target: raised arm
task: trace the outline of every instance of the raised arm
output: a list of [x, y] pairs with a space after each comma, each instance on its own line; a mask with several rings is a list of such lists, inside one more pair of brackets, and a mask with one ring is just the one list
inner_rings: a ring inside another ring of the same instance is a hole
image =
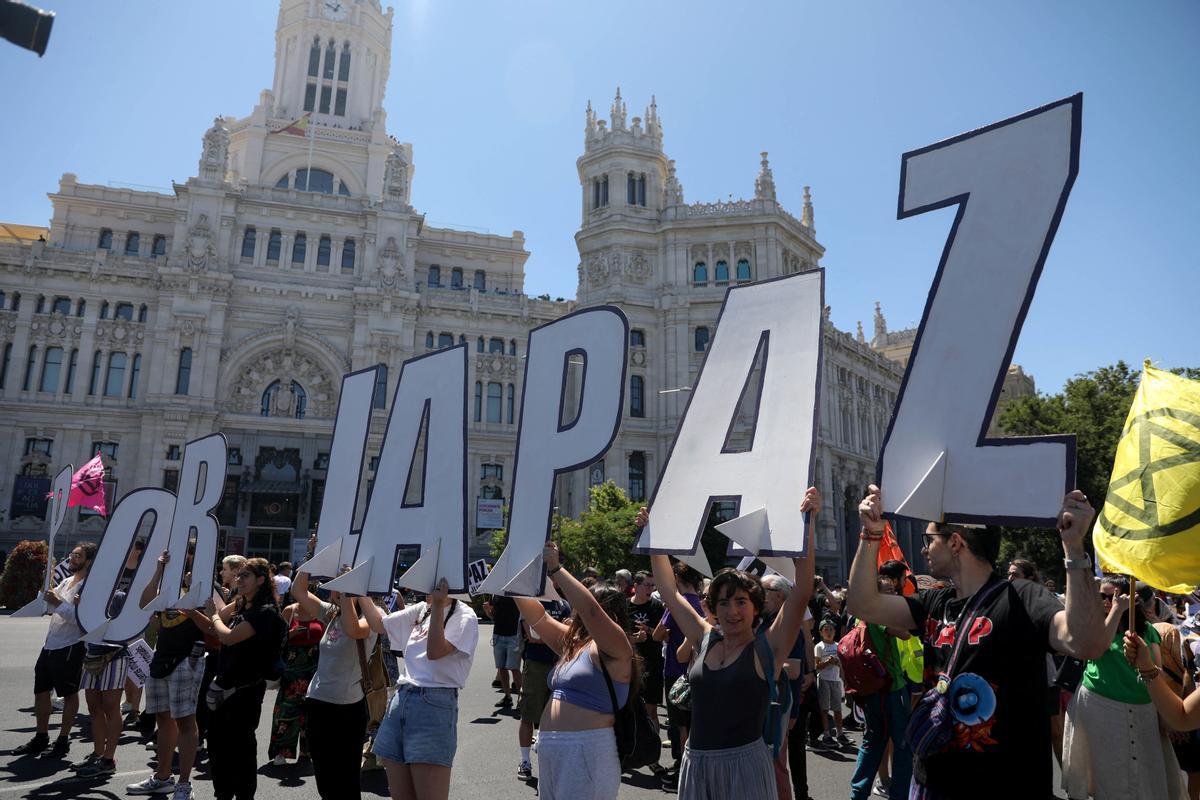
[[310, 617], [321, 618], [321, 600], [309, 591], [309, 576], [302, 565], [296, 573], [291, 589], [292, 596], [302, 612]]
[[1111, 634], [1106, 630], [1104, 613], [1096, 591], [1096, 583], [1091, 571], [1091, 564], [1083, 545], [1083, 541], [1091, 525], [1095, 512], [1082, 492], [1076, 489], [1066, 496], [1057, 523], [1067, 564], [1066, 579], [1065, 609], [1057, 612], [1053, 619], [1050, 636], [1050, 645], [1054, 650], [1082, 659], [1099, 659], [1111, 644], [1115, 629]]
[[[377, 604], [373, 602], [365, 602], [360, 605], [364, 621], [372, 632], [382, 635], [386, 635], [382, 620], [382, 614]], [[402, 647], [404, 643], [395, 643], [395, 646]]]
[[429, 595], [428, 601], [431, 612], [429, 620], [430, 624], [426, 653], [430, 660], [437, 660], [457, 652], [457, 648], [445, 637], [445, 627], [446, 618], [444, 612], [450, 605], [452, 601], [449, 595], [448, 581], [442, 577]]
[[767, 635], [775, 655], [775, 663], [780, 664], [789, 656], [799, 634], [805, 610], [812, 595], [815, 571], [815, 545], [814, 526], [821, 509], [821, 495], [815, 487], [808, 487], [800, 505], [800, 512], [808, 515], [806, 557], [794, 559], [795, 576], [796, 580], [793, 589], [774, 620]]
[[563, 650], [563, 640], [568, 626], [549, 616], [545, 609], [540, 602], [532, 598], [515, 596], [514, 600], [527, 626], [542, 642], [548, 646], [557, 654], [561, 654]]
[[159, 595], [159, 589], [165, 567], [170, 559], [170, 554], [168, 550], [164, 550], [157, 559], [155, 571], [150, 581], [144, 588], [139, 601], [139, 607], [145, 609]]
[[878, 588], [878, 563], [879, 549], [885, 529], [885, 523], [882, 517], [882, 505], [880, 488], [870, 484], [866, 498], [859, 504], [859, 514], [862, 527], [859, 546], [851, 568], [846, 603], [848, 612], [863, 620], [873, 623], [911, 630], [915, 624], [907, 602], [902, 596], [881, 594]]
[[359, 616], [359, 607], [374, 606], [374, 602], [368, 597], [360, 599], [342, 594], [338, 604], [340, 611], [339, 615], [343, 628], [349, 637], [356, 640], [367, 638], [371, 631], [369, 623]]
[[[684, 636], [694, 642], [701, 642], [712, 626], [687, 602], [679, 592], [668, 555], [655, 554], [650, 556], [652, 571], [661, 597]], [[648, 508], [642, 507], [636, 515], [635, 523], [639, 529], [645, 527], [648, 521]], [[655, 639], [659, 635], [656, 628]]]
[[1175, 694], [1163, 678], [1161, 669], [1157, 665], [1151, 650], [1140, 636], [1131, 631], [1127, 631], [1124, 638], [1124, 651], [1127, 658], [1133, 662], [1155, 705], [1163, 722], [1170, 728], [1179, 731], [1190, 731], [1200, 728], [1200, 692], [1194, 692], [1184, 699]]
[[626, 631], [606, 613], [590, 590], [561, 566], [558, 546], [550, 541], [543, 549], [543, 558], [547, 571], [547, 575], [570, 605], [602, 653], [614, 659], [633, 658], [633, 649]]

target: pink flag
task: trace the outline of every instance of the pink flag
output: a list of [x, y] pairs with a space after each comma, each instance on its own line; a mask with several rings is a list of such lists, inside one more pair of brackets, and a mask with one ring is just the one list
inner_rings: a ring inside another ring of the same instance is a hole
[[88, 462], [73, 475], [68, 502], [68, 506], [82, 506], [93, 510], [103, 516], [107, 515], [104, 481], [105, 468], [98, 452], [93, 459]]

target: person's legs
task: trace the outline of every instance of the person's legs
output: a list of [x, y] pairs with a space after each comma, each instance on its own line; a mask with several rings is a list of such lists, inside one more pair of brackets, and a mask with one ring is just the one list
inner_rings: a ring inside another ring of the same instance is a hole
[[891, 745], [891, 781], [889, 789], [889, 797], [893, 800], [905, 800], [909, 797], [912, 774], [913, 757], [906, 734], [912, 706], [910, 689], [906, 687], [900, 690], [889, 692], [886, 699], [886, 723]]
[[105, 728], [102, 721], [104, 712], [101, 706], [101, 692], [97, 689], [84, 689], [86, 706], [91, 720], [93, 755], [98, 757], [104, 754], [105, 734]]
[[103, 723], [103, 736], [98, 735], [98, 721], [93, 717], [92, 724], [93, 740], [103, 739], [104, 743], [102, 754], [106, 759], [114, 759], [121, 734], [123, 722], [120, 712], [121, 697], [123, 689], [119, 688], [101, 691], [98, 704], [101, 710]]
[[870, 796], [872, 785], [884, 755], [888, 734], [883, 695], [877, 694], [863, 698], [865, 723], [854, 771], [851, 780], [851, 796], [853, 800], [864, 800]]
[[449, 793], [449, 788], [451, 773], [451, 767], [432, 764], [409, 764], [409, 768], [416, 800], [447, 800]]
[[306, 731], [311, 752], [315, 779], [319, 795], [324, 800], [357, 800], [361, 796], [359, 786], [359, 768], [367, 717], [365, 701], [347, 705], [340, 705], [309, 699], [305, 706]]
[[793, 793], [796, 800], [805, 800], [809, 797], [808, 788], [806, 754], [807, 720], [808, 712], [802, 709], [798, 713], [790, 730], [787, 741], [787, 755]]
[[[177, 730], [177, 738], [179, 754], [179, 782], [184, 783], [190, 782], [190, 775], [194, 765], [199, 741], [198, 728], [195, 714], [172, 720]], [[169, 777], [170, 764], [168, 759], [167, 771]]]
[[68, 738], [73, 726], [79, 705], [79, 700], [78, 691], [77, 691], [63, 697], [63, 708], [60, 727], [59, 738]]
[[36, 732], [48, 736], [49, 728], [49, 723], [52, 710], [52, 700], [51, 693], [49, 690], [35, 694], [35, 708]]
[[785, 731], [778, 755], [773, 758], [772, 764], [777, 796], [778, 800], [792, 800], [792, 796], [789, 771], [787, 741], [791, 732]]
[[265, 693], [265, 682], [261, 682], [256, 685], [242, 689], [227, 700], [226, 704], [232, 703], [236, 709], [233, 725], [240, 729], [236, 737], [238, 748], [234, 755], [235, 784], [237, 800], [251, 800], [254, 796], [257, 784], [257, 747], [256, 730], [260, 720], [262, 703]]
[[176, 721], [172, 718], [169, 710], [164, 710], [156, 713], [157, 738], [156, 742], [157, 766], [155, 777], [164, 780], [171, 776], [173, 756], [178, 743], [179, 730]]
[[417, 800], [417, 795], [413, 783], [411, 772], [408, 765], [402, 764], [383, 758], [385, 770], [389, 787], [389, 794], [393, 800]]

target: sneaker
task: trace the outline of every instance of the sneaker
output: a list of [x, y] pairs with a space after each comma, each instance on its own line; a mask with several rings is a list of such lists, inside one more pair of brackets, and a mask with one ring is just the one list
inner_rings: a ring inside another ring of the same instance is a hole
[[120, 704], [120, 713], [123, 715], [127, 715], [131, 713], [133, 709], [131, 704], [127, 701]]
[[873, 794], [883, 797], [889, 797], [890, 789], [890, 779], [886, 782], [881, 778], [877, 778], [874, 784], [873, 790]]
[[191, 784], [188, 782], [181, 782], [176, 785], [172, 796], [172, 800], [193, 800], [194, 797]]
[[87, 778], [106, 777], [115, 774], [116, 768], [115, 760], [101, 757], [88, 766], [78, 771], [77, 774], [80, 778]]
[[282, 754], [278, 754], [272, 759], [271, 764], [276, 767], [285, 766], [287, 762], [285, 757]]
[[511, 708], [513, 705], [513, 701], [511, 695], [506, 695], [499, 701], [495, 705], [495, 707], [500, 708]]
[[62, 712], [64, 707], [64, 702], [62, 698], [55, 696], [52, 700], [52, 712]]
[[123, 721], [123, 728], [134, 728], [138, 726], [140, 722], [140, 716], [138, 712], [131, 710], [125, 713]]
[[853, 744], [852, 740], [843, 732], [837, 736], [836, 740], [840, 745], [845, 746], [852, 746]]
[[[162, 795], [169, 794], [176, 790], [176, 783], [172, 777], [161, 781], [152, 775], [146, 779], [126, 786], [126, 793], [134, 795]], [[190, 792], [190, 784], [180, 784], [187, 786]]]
[[491, 686], [494, 688], [498, 688], [496, 689], [502, 688], [502, 686], [501, 682], [497, 679], [492, 681]]
[[99, 755], [94, 752], [88, 754], [85, 758], [69, 765], [68, 769], [72, 771], [78, 771], [88, 766], [100, 757]]
[[31, 740], [24, 744], [19, 746], [12, 751], [12, 755], [31, 755], [39, 753], [45, 750], [49, 744], [49, 738], [47, 733], [36, 733]]
[[49, 749], [42, 753], [42, 758], [51, 759], [61, 759], [68, 755], [70, 748], [70, 744], [69, 739], [65, 736], [59, 736], [50, 747]]
[[517, 777], [522, 780], [527, 780], [532, 778], [532, 766], [530, 762], [522, 760], [519, 764], [517, 770]]
[[821, 748], [835, 747], [837, 743], [835, 739], [827, 733], [821, 736], [818, 740], [818, 746], [823, 747]]

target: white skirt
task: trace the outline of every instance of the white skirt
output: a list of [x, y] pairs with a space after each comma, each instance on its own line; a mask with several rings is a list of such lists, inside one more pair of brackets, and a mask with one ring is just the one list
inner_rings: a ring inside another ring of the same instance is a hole
[[1187, 796], [1178, 763], [1168, 739], [1160, 733], [1157, 713], [1153, 704], [1130, 705], [1111, 700], [1088, 690], [1081, 685], [1074, 695], [1066, 711], [1063, 747], [1062, 786], [1071, 800], [1082, 800], [1090, 795], [1099, 800], [1130, 800], [1136, 798], [1163, 800], [1184, 800]]

